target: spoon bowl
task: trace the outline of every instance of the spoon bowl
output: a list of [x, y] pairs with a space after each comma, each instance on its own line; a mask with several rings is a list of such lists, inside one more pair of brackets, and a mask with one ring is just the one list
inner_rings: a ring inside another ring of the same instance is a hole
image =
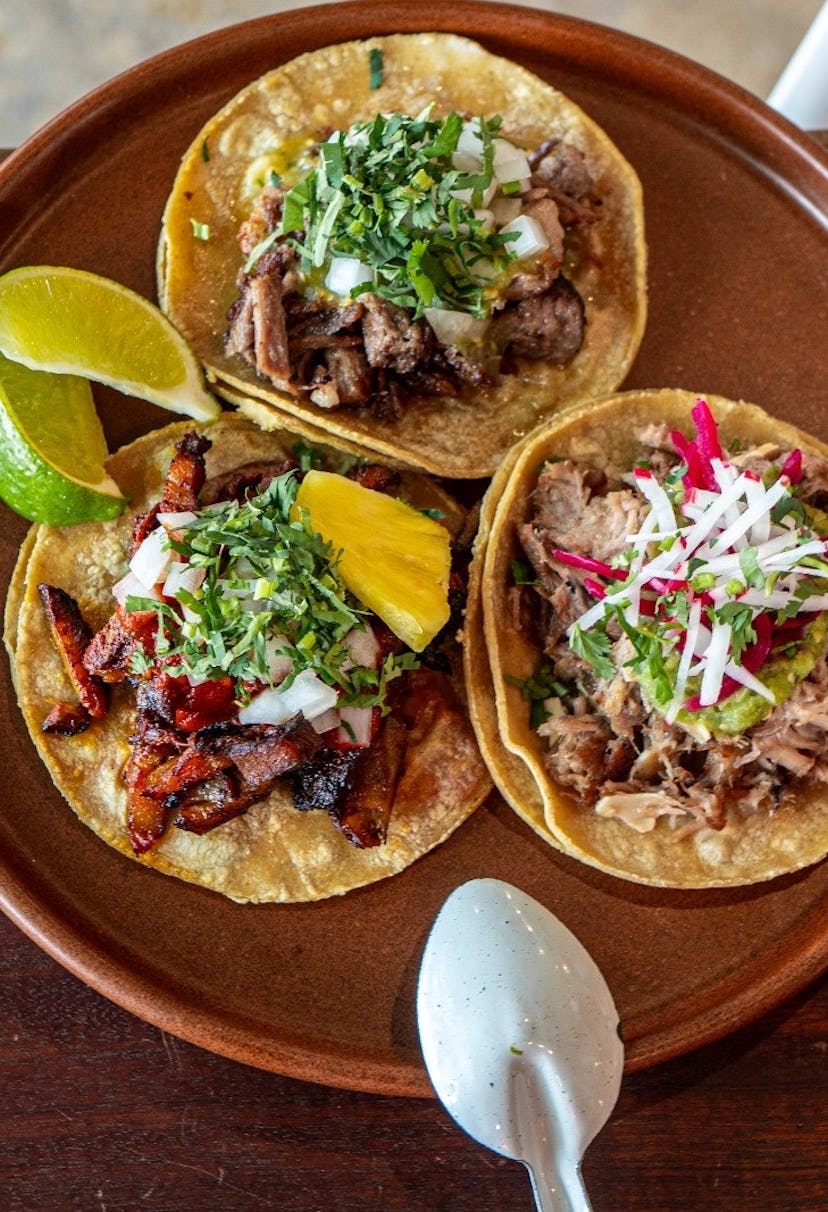
[[584, 1151], [609, 1118], [618, 1096], [624, 1064], [617, 1009], [601, 972], [581, 943], [551, 912], [517, 888], [496, 879], [476, 879], [463, 884], [448, 897], [433, 924], [423, 954], [417, 990], [417, 1016], [423, 1058], [434, 1090], [458, 1125], [480, 1143], [507, 1157], [522, 1161], [530, 1172], [537, 1207], [543, 1212], [588, 1212], [590, 1207], [579, 1171]]

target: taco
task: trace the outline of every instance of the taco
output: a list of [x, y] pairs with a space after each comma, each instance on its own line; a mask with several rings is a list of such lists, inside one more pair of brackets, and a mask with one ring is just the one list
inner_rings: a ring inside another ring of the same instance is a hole
[[828, 446], [750, 404], [664, 390], [622, 393], [572, 411], [521, 443], [494, 479], [483, 508], [470, 582], [465, 635], [467, 685], [477, 737], [496, 783], [514, 809], [554, 847], [611, 874], [646, 884], [692, 888], [755, 883], [817, 863], [828, 853], [828, 494]]
[[[159, 870], [244, 901], [310, 901], [338, 894], [400, 871], [447, 837], [485, 797], [491, 785], [468, 719], [447, 589], [462, 591], [462, 572], [450, 572], [451, 550], [466, 512], [421, 473], [395, 470], [303, 444], [232, 415], [202, 429], [178, 423], [141, 438], [112, 456], [108, 467], [137, 512], [109, 522], [32, 529], [23, 547], [6, 605], [6, 637], [18, 699], [32, 738], [55, 783], [81, 820], [119, 851]], [[330, 503], [341, 505], [371, 562], [367, 566], [358, 541], [342, 552], [325, 536], [338, 534]], [[409, 535], [414, 552], [400, 551], [400, 534]], [[406, 570], [420, 579], [407, 589]]]
[[646, 318], [645, 251], [641, 190], [637, 175], [605, 133], [564, 95], [526, 70], [459, 36], [430, 33], [389, 36], [331, 46], [298, 57], [250, 84], [203, 127], [184, 156], [165, 210], [157, 260], [160, 304], [194, 346], [217, 390], [246, 411], [246, 400], [258, 402], [257, 420], [279, 426], [286, 414], [327, 428], [331, 434], [444, 476], [487, 477], [513, 442], [551, 412], [619, 386], [637, 352]]

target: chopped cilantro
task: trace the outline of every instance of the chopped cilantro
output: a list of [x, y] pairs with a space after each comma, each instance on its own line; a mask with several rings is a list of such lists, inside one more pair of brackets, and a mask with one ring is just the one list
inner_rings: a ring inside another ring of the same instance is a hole
[[190, 218], [193, 236], [197, 239], [204, 241], [208, 240], [210, 236], [210, 229], [209, 225], [198, 221], [194, 218]]
[[478, 172], [463, 172], [452, 161], [464, 123], [458, 112], [439, 120], [430, 118], [430, 107], [418, 115], [378, 114], [374, 119], [337, 132], [321, 145], [318, 164], [285, 195], [279, 227], [253, 250], [244, 269], [249, 270], [276, 239], [294, 246], [305, 281], [313, 287], [321, 285], [332, 256], [356, 258], [372, 272], [372, 279], [352, 288], [352, 297], [368, 290], [420, 316], [427, 307], [441, 307], [486, 318], [490, 313], [494, 286], [514, 257], [509, 247], [513, 235], [492, 232], [475, 213], [493, 176], [493, 140], [500, 128], [500, 117], [476, 119], [484, 167]]
[[604, 628], [596, 627], [589, 630], [582, 630], [576, 623], [572, 628], [570, 636], [570, 645], [575, 652], [590, 664], [599, 677], [611, 680], [615, 675], [616, 669], [609, 655], [612, 644]]
[[[199, 588], [176, 591], [177, 604], [128, 597], [126, 610], [155, 610], [159, 619], [154, 651], [182, 673], [204, 679], [228, 675], [236, 680], [237, 701], [245, 701], [251, 683], [272, 683], [270, 668], [276, 655], [289, 657], [294, 667], [283, 685], [288, 686], [299, 671], [309, 669], [327, 684], [337, 688], [342, 705], [385, 707], [385, 689], [389, 682], [418, 663], [413, 653], [388, 654], [379, 669], [353, 665], [350, 650], [344, 640], [350, 631], [364, 626], [364, 609], [343, 583], [337, 568], [338, 556], [324, 539], [310, 527], [307, 516], [290, 520], [298, 485], [293, 471], [274, 478], [262, 492], [241, 502], [231, 500], [205, 510], [167, 541], [183, 562], [204, 572]], [[134, 673], [148, 669], [149, 654], [140, 653], [134, 660]]]
[[384, 78], [384, 71], [383, 52], [378, 48], [371, 48], [369, 51], [369, 90], [374, 91], [382, 85]]

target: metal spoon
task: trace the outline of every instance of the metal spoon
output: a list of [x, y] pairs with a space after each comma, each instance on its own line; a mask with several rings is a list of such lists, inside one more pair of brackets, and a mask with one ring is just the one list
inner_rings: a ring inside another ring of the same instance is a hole
[[456, 1122], [477, 1141], [503, 1155], [524, 1162], [529, 1169], [538, 1212], [590, 1212], [580, 1170], [581, 1156], [611, 1114], [620, 1090], [623, 1063], [618, 1014], [602, 974], [584, 947], [552, 913], [521, 891], [496, 879], [477, 879], [464, 884], [449, 896], [435, 920], [424, 950], [417, 992], [417, 1014], [422, 1052], [434, 1090]]

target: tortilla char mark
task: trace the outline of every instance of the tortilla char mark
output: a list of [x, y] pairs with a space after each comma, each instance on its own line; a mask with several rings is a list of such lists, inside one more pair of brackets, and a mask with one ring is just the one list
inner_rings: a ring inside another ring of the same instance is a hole
[[[135, 696], [135, 717], [130, 738], [130, 754], [122, 774], [128, 797], [126, 833], [134, 853], [141, 855], [152, 849], [171, 827], [201, 836], [248, 811], [278, 787], [287, 788], [298, 811], [322, 810], [350, 843], [360, 849], [384, 844], [398, 784], [424, 715], [437, 727], [455, 728], [459, 709], [449, 674], [441, 667], [439, 639], [423, 655], [424, 666], [399, 675], [389, 686], [389, 713], [371, 707], [366, 737], [343, 736], [341, 728], [319, 733], [300, 713], [278, 724], [239, 721], [238, 687], [231, 676], [191, 679], [163, 656], [164, 631], [155, 602], [131, 607], [120, 601], [111, 616], [94, 635], [73, 598], [62, 589], [42, 584], [39, 588], [55, 642], [79, 702], [55, 704], [41, 727], [71, 737], [107, 713], [109, 687], [123, 682]], [[186, 434], [178, 443], [158, 503], [135, 521], [131, 549], [133, 556], [161, 517], [228, 501], [245, 502], [298, 465], [294, 458], [247, 464], [208, 481], [204, 461], [211, 442], [200, 434]], [[394, 493], [400, 473], [384, 467], [363, 464], [350, 473], [367, 488]], [[403, 645], [376, 619], [370, 624], [381, 658], [401, 652]]]
[[[498, 272], [498, 284], [476, 305], [477, 327], [468, 325], [454, 305], [440, 303], [438, 285], [432, 308], [397, 303], [390, 292], [376, 293], [377, 284], [338, 288], [328, 275], [324, 289], [309, 270], [301, 244], [313, 234], [284, 230], [291, 194], [281, 186], [266, 184], [238, 237], [244, 264], [238, 279], [239, 295], [229, 310], [225, 352], [253, 367], [282, 393], [305, 398], [322, 410], [360, 407], [381, 421], [399, 419], [409, 398], [459, 397], [518, 370], [518, 359], [544, 361], [555, 366], [567, 366], [583, 345], [586, 321], [583, 300], [565, 272], [566, 252], [580, 231], [600, 218], [600, 204], [581, 150], [555, 137], [525, 157], [527, 176], [516, 196], [501, 199], [515, 220], [532, 224], [542, 249]], [[425, 246], [429, 234], [414, 231], [410, 241]], [[468, 221], [491, 213], [485, 208], [468, 212]], [[459, 258], [453, 272], [461, 277], [466, 268]]]

